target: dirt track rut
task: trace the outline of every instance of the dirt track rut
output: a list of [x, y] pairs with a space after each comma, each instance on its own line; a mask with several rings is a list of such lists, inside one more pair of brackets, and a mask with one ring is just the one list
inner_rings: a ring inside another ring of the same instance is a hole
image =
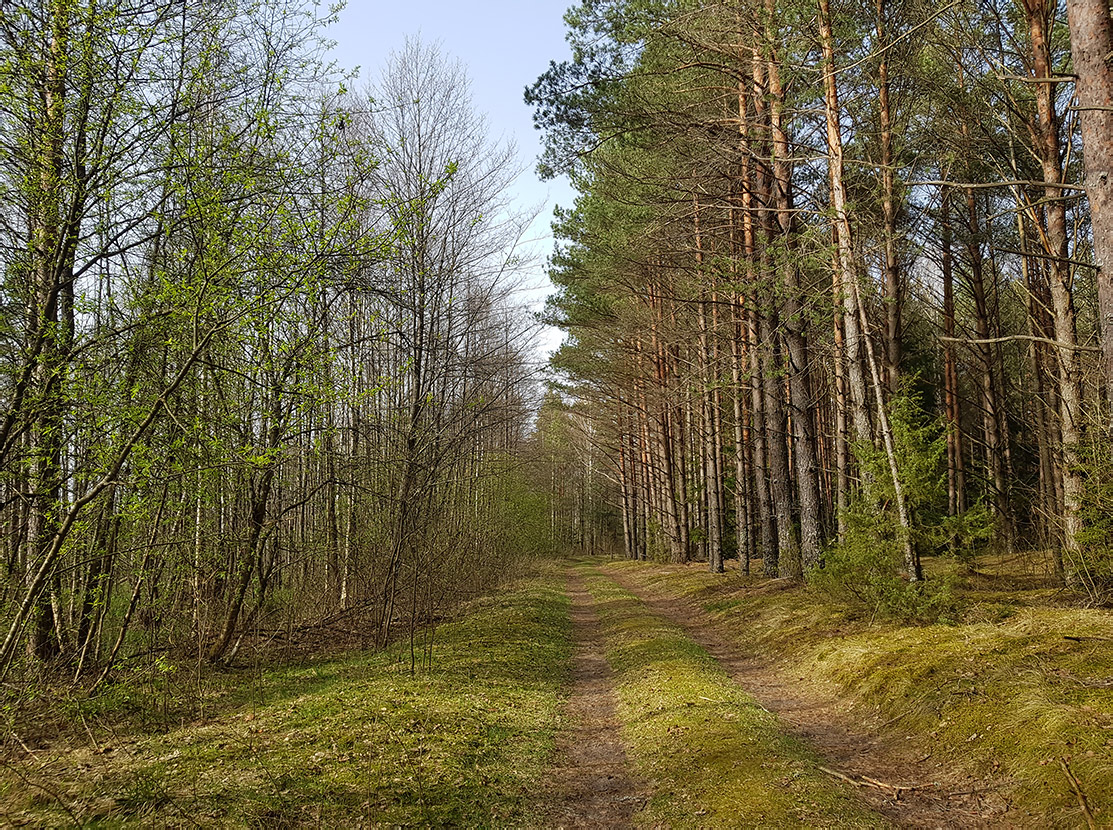
[[604, 657], [600, 627], [592, 599], [579, 576], [571, 573], [568, 584], [575, 648], [573, 663], [573, 686], [567, 706], [569, 727], [558, 740], [557, 761], [548, 778], [545, 815], [546, 826], [564, 828], [617, 828], [630, 826], [633, 815], [645, 802], [647, 791], [632, 775], [620, 735], [612, 673]]
[[689, 637], [716, 658], [736, 681], [763, 706], [780, 716], [794, 735], [808, 742], [827, 762], [828, 773], [854, 782], [866, 802], [899, 826], [913, 828], [995, 828], [1023, 826], [1021, 817], [1004, 815], [1009, 806], [991, 782], [960, 776], [939, 759], [909, 742], [903, 744], [854, 719], [845, 705], [805, 693], [788, 678], [759, 661], [741, 654], [739, 647], [728, 640], [708, 614], [691, 601], [653, 593], [627, 575], [608, 571], [608, 576], [642, 600], [654, 612], [681, 627]]

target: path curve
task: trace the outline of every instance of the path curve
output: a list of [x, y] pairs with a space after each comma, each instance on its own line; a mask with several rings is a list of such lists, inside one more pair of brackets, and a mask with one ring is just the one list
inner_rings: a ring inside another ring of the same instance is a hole
[[562, 828], [618, 828], [631, 826], [632, 816], [647, 800], [647, 789], [633, 777], [620, 735], [612, 673], [604, 655], [599, 620], [594, 608], [594, 602], [578, 573], [570, 573], [568, 582], [575, 649], [573, 659], [572, 688], [566, 710], [567, 729], [558, 737], [556, 759], [547, 781], [543, 814], [546, 826]]
[[[849, 712], [839, 702], [805, 695], [793, 688], [789, 679], [753, 658], [744, 656], [717, 628], [711, 617], [693, 601], [654, 593], [622, 573], [607, 570], [607, 575], [644, 602], [652, 611], [682, 628], [688, 636], [709, 652], [758, 703], [779, 716], [796, 736], [808, 742], [828, 763], [830, 773], [856, 783], [865, 802], [899, 826], [910, 828], [1000, 828], [1022, 826], [1024, 821], [1015, 814], [1005, 815], [1009, 805], [999, 794], [993, 782], [964, 777], [930, 754], [925, 756], [852, 720]], [[882, 785], [913, 787], [899, 792]]]

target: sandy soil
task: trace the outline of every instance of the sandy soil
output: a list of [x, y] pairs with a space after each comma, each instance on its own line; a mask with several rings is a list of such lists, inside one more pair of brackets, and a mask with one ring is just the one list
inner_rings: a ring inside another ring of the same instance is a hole
[[557, 828], [617, 828], [630, 826], [632, 816], [645, 803], [647, 788], [633, 777], [619, 733], [611, 671], [604, 657], [598, 618], [591, 598], [579, 577], [572, 574], [568, 585], [575, 643], [572, 691], [567, 706], [567, 720], [570, 726], [558, 739], [557, 760], [546, 785], [544, 814], [546, 826]]

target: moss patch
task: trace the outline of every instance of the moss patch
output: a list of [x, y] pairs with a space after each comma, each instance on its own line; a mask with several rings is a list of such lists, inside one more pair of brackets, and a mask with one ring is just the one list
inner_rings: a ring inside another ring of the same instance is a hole
[[655, 785], [655, 792], [637, 822], [649, 826], [688, 827], [886, 827], [886, 821], [861, 804], [849, 790], [816, 768], [820, 761], [802, 742], [785, 735], [776, 717], [765, 710], [732, 681], [717, 661], [676, 627], [649, 611], [645, 604], [596, 571], [587, 576], [589, 589], [599, 605], [607, 658], [615, 673], [622, 733], [637, 772]]
[[745, 653], [763, 657], [793, 678], [808, 677], [817, 693], [838, 695], [856, 704], [863, 714], [876, 713], [904, 736], [911, 735], [937, 754], [949, 754], [956, 767], [981, 775], [1003, 776], [1015, 783], [1008, 794], [1032, 826], [1077, 827], [1085, 824], [1078, 800], [1060, 764], [1063, 758], [1079, 781], [1099, 825], [1113, 825], [1113, 613], [1052, 605], [1059, 599], [1038, 582], [1013, 594], [994, 589], [991, 599], [981, 584], [967, 590], [974, 611], [959, 625], [904, 626], [859, 619], [805, 589], [730, 573], [718, 577], [691, 567], [620, 563], [606, 566], [663, 595], [691, 597], [721, 623], [720, 631]]
[[307, 825], [342, 826], [399, 825], [451, 826], [529, 823], [532, 796], [551, 756], [572, 655], [568, 603], [555, 574], [482, 603], [464, 619], [437, 628], [432, 668], [410, 677], [407, 646], [303, 667], [266, 672], [251, 681], [266, 687], [266, 703], [232, 708], [210, 723], [174, 729], [162, 735], [64, 750], [58, 747], [0, 769], [0, 823], [123, 825], [127, 824], [283, 827]]

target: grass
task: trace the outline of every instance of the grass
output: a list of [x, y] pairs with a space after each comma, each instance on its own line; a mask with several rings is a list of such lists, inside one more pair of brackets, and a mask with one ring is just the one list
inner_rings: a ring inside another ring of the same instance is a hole
[[675, 626], [649, 611], [642, 602], [597, 571], [588, 576], [588, 587], [599, 606], [607, 659], [615, 673], [622, 733], [637, 772], [653, 784], [653, 795], [636, 820], [642, 825], [672, 827], [886, 827], [886, 821], [858, 802], [848, 789], [816, 768], [820, 761], [803, 743], [785, 735], [776, 717], [758, 705], [731, 680], [716, 660]]
[[812, 693], [838, 696], [855, 703], [861, 716], [873, 715], [938, 754], [948, 754], [956, 767], [984, 776], [1001, 776], [1015, 783], [1006, 794], [1019, 809], [1024, 826], [1073, 827], [1086, 825], [1078, 799], [1062, 766], [1063, 759], [1080, 784], [1099, 827], [1113, 824], [1113, 613], [1054, 604], [1059, 599], [1036, 581], [1029, 589], [1011, 593], [1001, 588], [1008, 580], [979, 578], [964, 592], [971, 612], [957, 625], [905, 626], [856, 618], [852, 612], [802, 588], [747, 578], [736, 572], [717, 577], [691, 567], [618, 563], [608, 566], [654, 591], [692, 598], [721, 623], [720, 630], [746, 653], [763, 657], [793, 678], [806, 678]]
[[386, 825], [455, 826], [519, 825], [530, 821], [534, 794], [552, 752], [572, 655], [568, 602], [557, 574], [551, 574], [479, 603], [465, 618], [438, 627], [432, 667], [410, 676], [407, 645], [298, 667], [279, 668], [242, 681], [252, 689], [230, 688], [220, 715], [211, 721], [171, 729], [163, 734], [48, 748], [0, 767], [0, 824], [120, 826], [125, 825], [282, 827], [312, 825], [358, 827]]

